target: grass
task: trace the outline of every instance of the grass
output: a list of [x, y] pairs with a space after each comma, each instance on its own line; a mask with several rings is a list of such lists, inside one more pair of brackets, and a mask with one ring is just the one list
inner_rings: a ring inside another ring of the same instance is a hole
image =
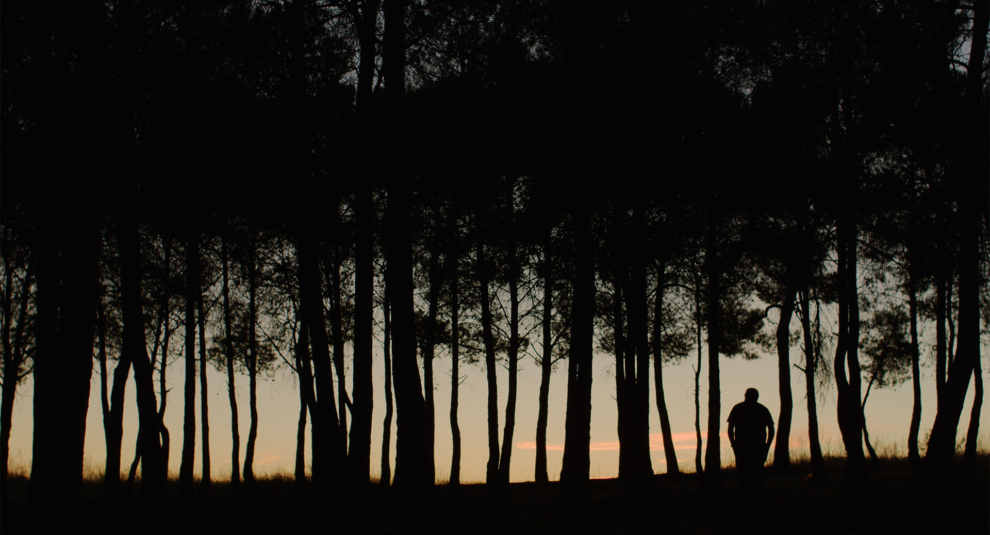
[[[700, 475], [656, 476], [656, 490], [633, 494], [611, 479], [591, 481], [596, 523], [581, 523], [580, 531], [592, 533], [654, 533], [659, 531], [701, 533], [988, 533], [987, 505], [990, 501], [990, 455], [979, 454], [975, 474], [960, 474], [956, 486], [933, 493], [926, 478], [913, 475], [906, 458], [897, 457], [894, 448], [883, 448], [879, 465], [871, 469], [869, 487], [852, 489], [844, 483], [842, 457], [826, 456], [826, 478], [807, 478], [811, 468], [806, 459], [797, 459], [788, 473], [780, 475], [768, 468], [764, 473], [764, 504], [755, 515], [744, 508], [732, 468], [723, 471], [723, 493], [713, 496], [704, 490]], [[228, 483], [215, 481], [208, 496], [198, 490], [192, 516], [178, 516], [177, 481], [169, 482], [169, 502], [155, 522], [162, 533], [301, 533], [320, 529], [321, 518], [358, 520], [357, 524], [371, 532], [401, 532], [408, 525], [377, 486], [372, 486], [371, 511], [354, 519], [354, 509], [335, 510], [332, 504], [316, 503], [300, 495], [292, 474], [271, 472], [258, 477], [256, 495], [233, 502]], [[559, 488], [555, 482], [544, 488], [532, 483], [513, 483], [503, 501], [492, 503], [483, 484], [462, 485], [459, 490], [437, 484], [432, 493], [435, 533], [570, 533], [567, 521], [571, 517], [557, 508]], [[95, 470], [88, 471], [82, 494], [83, 512], [75, 533], [93, 533], [102, 531], [102, 481]], [[4, 510], [5, 533], [31, 533], [25, 515], [29, 482], [24, 471], [12, 474], [9, 488], [11, 505]], [[122, 525], [126, 533], [140, 533], [140, 483], [132, 496], [125, 500]]]

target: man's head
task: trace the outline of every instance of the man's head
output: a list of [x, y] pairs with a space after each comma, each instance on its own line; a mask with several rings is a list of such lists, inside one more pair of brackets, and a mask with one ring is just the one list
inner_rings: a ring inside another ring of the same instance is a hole
[[748, 388], [745, 392], [745, 401], [750, 402], [757, 402], [759, 395], [758, 391], [754, 388]]

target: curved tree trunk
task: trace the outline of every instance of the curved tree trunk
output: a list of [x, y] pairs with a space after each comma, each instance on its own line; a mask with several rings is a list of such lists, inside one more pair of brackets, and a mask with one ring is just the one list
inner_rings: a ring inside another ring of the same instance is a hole
[[913, 395], [912, 414], [909, 430], [908, 443], [908, 456], [912, 469], [917, 473], [922, 472], [922, 463], [919, 451], [918, 444], [922, 411], [921, 392], [920, 355], [920, 345], [918, 333], [918, 317], [917, 292], [913, 276], [909, 274], [908, 289], [909, 297], [911, 350], [912, 386]]
[[666, 473], [672, 475], [678, 475], [680, 472], [672, 437], [672, 432], [666, 404], [663, 382], [663, 358], [662, 349], [663, 327], [663, 298], [665, 287], [665, 253], [661, 253], [661, 257], [657, 267], [658, 271], [658, 279], [655, 297], [653, 334], [654, 344], [654, 375], [656, 404], [661, 424], [662, 439], [665, 457]]
[[778, 419], [776, 439], [774, 452], [773, 469], [780, 471], [786, 471], [790, 468], [789, 442], [793, 405], [790, 370], [790, 324], [794, 309], [797, 289], [788, 284], [781, 308], [780, 317], [776, 333], [776, 341], [778, 357], [778, 381], [780, 396], [780, 413]]
[[226, 240], [222, 238], [221, 244], [223, 320], [224, 324], [224, 347], [226, 364], [228, 397], [231, 414], [231, 437], [232, 441], [231, 458], [231, 474], [230, 478], [231, 492], [235, 500], [239, 499], [240, 489], [240, 475], [239, 452], [240, 443], [239, 434], [238, 409], [236, 397], [234, 366], [233, 332], [231, 315], [229, 269]]
[[861, 375], [858, 357], [859, 331], [858, 296], [856, 281], [856, 250], [857, 246], [856, 229], [852, 214], [847, 213], [840, 219], [838, 231], [838, 289], [839, 321], [834, 370], [838, 396], [837, 403], [837, 418], [846, 452], [846, 482], [856, 488], [867, 481], [867, 470], [863, 446], [863, 415], [860, 400]]
[[257, 336], [257, 276], [256, 237], [253, 225], [249, 231], [250, 237], [248, 256], [248, 279], [249, 289], [248, 312], [248, 340], [247, 363], [249, 378], [249, 401], [250, 423], [243, 469], [243, 476], [248, 493], [253, 495], [256, 491], [256, 487], [253, 469], [253, 464], [258, 431], [257, 386], [258, 363], [257, 354], [258, 349]]
[[975, 2], [969, 65], [967, 71], [965, 104], [966, 110], [966, 142], [958, 166], [952, 172], [954, 194], [959, 205], [960, 238], [958, 262], [959, 282], [958, 339], [955, 357], [949, 365], [946, 381], [938, 398], [938, 407], [928, 444], [925, 462], [930, 473], [937, 482], [948, 482], [952, 473], [957, 429], [971, 376], [978, 367], [977, 361], [980, 357], [980, 256], [979, 252], [982, 210], [985, 206], [985, 188], [990, 172], [986, 158], [986, 111], [981, 104], [984, 66], [990, 9], [985, 2]]
[[980, 423], [981, 410], [984, 396], [984, 391], [981, 362], [978, 357], [975, 362], [974, 377], [975, 394], [971, 412], [970, 419], [967, 431], [967, 435], [963, 459], [963, 473], [971, 477], [975, 476], [976, 472], [975, 462], [977, 449], [977, 445]]

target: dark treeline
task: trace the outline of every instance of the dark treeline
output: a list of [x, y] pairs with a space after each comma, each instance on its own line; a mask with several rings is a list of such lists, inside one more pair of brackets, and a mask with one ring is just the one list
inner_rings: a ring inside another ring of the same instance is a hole
[[[650, 403], [659, 411], [668, 470], [678, 473], [661, 373], [665, 363], [695, 357], [696, 415], [706, 376], [708, 422], [697, 421], [697, 467], [710, 491], [720, 490], [720, 357], [773, 351], [779, 360], [780, 410], [773, 467], [787, 472], [794, 396], [806, 395], [813, 471], [822, 472], [815, 389], [833, 380], [850, 484], [868, 486], [871, 447], [863, 410], [872, 389], [912, 382], [915, 402], [907, 447], [912, 467], [938, 485], [951, 480], [959, 426], [967, 423], [963, 473], [972, 471], [983, 394], [979, 338], [988, 325], [987, 5], [986, 1], [789, 1], [681, 2], [509, 1], [37, 2], [10, 0], [2, 12], [2, 399], [3, 495], [6, 502], [7, 452], [17, 383], [32, 372], [34, 425], [30, 504], [37, 525], [65, 520], [45, 510], [52, 503], [79, 510], [86, 415], [93, 367], [99, 367], [107, 452], [104, 515], [112, 531], [123, 491], [140, 467], [142, 506], [151, 525], [164, 502], [169, 451], [181, 451], [178, 508], [190, 512], [211, 486], [209, 424], [206, 379], [207, 364], [225, 372], [232, 418], [232, 495], [254, 495], [258, 376], [282, 364], [299, 375], [300, 403], [296, 478], [331, 525], [345, 509], [357, 526], [368, 519], [371, 465], [379, 462], [396, 511], [410, 524], [431, 525], [435, 415], [433, 360], [453, 358], [450, 424], [454, 441], [450, 485], [459, 485], [458, 364], [482, 361], [487, 372], [489, 458], [485, 480], [492, 500], [503, 499], [509, 480], [520, 362], [531, 356], [541, 368], [535, 481], [547, 483], [547, 418], [567, 418], [559, 500], [572, 522], [592, 521], [589, 458], [593, 354], [614, 357], [620, 483], [639, 492], [656, 484], [649, 451]], [[397, 418], [395, 465], [371, 450], [374, 346], [384, 338], [387, 374], [386, 435]], [[129, 481], [120, 478], [123, 402], [132, 369], [141, 429]], [[928, 442], [920, 445], [920, 363], [931, 354], [935, 363], [938, 407]], [[548, 415], [549, 379], [555, 362], [566, 363], [567, 415]], [[169, 381], [184, 383], [182, 431], [163, 425]], [[791, 392], [792, 367], [805, 373], [807, 392]], [[238, 408], [234, 388], [246, 379], [251, 404]], [[971, 378], [977, 393], [971, 416], [962, 413]], [[193, 488], [198, 431], [202, 479]], [[497, 365], [508, 368], [507, 390], [499, 392]], [[239, 437], [238, 418], [250, 418], [250, 433]], [[307, 419], [312, 427], [312, 445], [304, 447]], [[823, 308], [837, 321], [822, 327]], [[701, 430], [709, 437], [702, 460]]]

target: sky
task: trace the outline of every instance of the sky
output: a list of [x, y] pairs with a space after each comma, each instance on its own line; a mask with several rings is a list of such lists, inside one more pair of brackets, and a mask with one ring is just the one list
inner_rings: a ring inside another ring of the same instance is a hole
[[[259, 433], [255, 457], [255, 474], [294, 472], [299, 396], [294, 372], [284, 367], [269, 377], [258, 378]], [[472, 365], [463, 363], [458, 415], [462, 439], [461, 483], [484, 482], [487, 459], [487, 388], [483, 363]], [[776, 354], [764, 354], [757, 360], [721, 357], [721, 455], [723, 467], [734, 462], [726, 435], [726, 417], [734, 404], [742, 401], [745, 388], [754, 387], [777, 422], [780, 408]], [[593, 375], [590, 477], [597, 478], [616, 477], [618, 472], [618, 445], [614, 391], [614, 356], [596, 350]], [[664, 368], [664, 384], [676, 455], [682, 471], [693, 472], [695, 451], [693, 366], [697, 366], [697, 355]], [[872, 389], [866, 408], [866, 422], [876, 451], [906, 456], [912, 401], [910, 380], [895, 390]], [[535, 445], [540, 371], [533, 359], [521, 359], [510, 481], [533, 481], [536, 454]], [[230, 478], [231, 422], [225, 373], [211, 367], [208, 374], [209, 414], [212, 478], [222, 480]], [[452, 447], [449, 423], [450, 391], [450, 359], [444, 350], [434, 362], [436, 416], [435, 459], [437, 482], [449, 479]], [[547, 437], [549, 478], [558, 479], [563, 451], [566, 396], [566, 361], [557, 362], [551, 381]], [[33, 385], [30, 376], [18, 387], [10, 445], [11, 471], [30, 470], [32, 430]], [[85, 445], [85, 474], [92, 476], [102, 474], [105, 455], [98, 363], [94, 362]], [[182, 440], [183, 364], [181, 356], [168, 365], [168, 409], [165, 423], [171, 434], [170, 474], [178, 477]], [[807, 456], [808, 438], [804, 374], [793, 367], [791, 375], [794, 406], [790, 441], [792, 458]], [[373, 419], [371, 473], [376, 479], [380, 473], [382, 429], [385, 410], [382, 344], [376, 343], [374, 364], [375, 402]], [[834, 383], [818, 396], [819, 431], [825, 454], [844, 455], [836, 418]], [[138, 425], [133, 378], [127, 386], [121, 471], [126, 473], [133, 459]], [[923, 354], [921, 448], [934, 420], [936, 409], [933, 359]], [[651, 367], [650, 424], [653, 471], [666, 473]], [[238, 406], [242, 465], [250, 422], [247, 375], [235, 377]], [[500, 443], [509, 374], [501, 365], [498, 370]], [[707, 351], [701, 374], [701, 428], [707, 429]], [[984, 450], [990, 449], [990, 410], [982, 410], [979, 443]], [[956, 440], [965, 438], [974, 391], [971, 383]], [[197, 391], [196, 474], [201, 470], [199, 390]], [[804, 356], [799, 348], [791, 348], [791, 363], [801, 364]], [[394, 470], [395, 417], [390, 450]], [[310, 439], [307, 427], [307, 468], [310, 460]], [[984, 383], [988, 382], [987, 366], [983, 366]]]

